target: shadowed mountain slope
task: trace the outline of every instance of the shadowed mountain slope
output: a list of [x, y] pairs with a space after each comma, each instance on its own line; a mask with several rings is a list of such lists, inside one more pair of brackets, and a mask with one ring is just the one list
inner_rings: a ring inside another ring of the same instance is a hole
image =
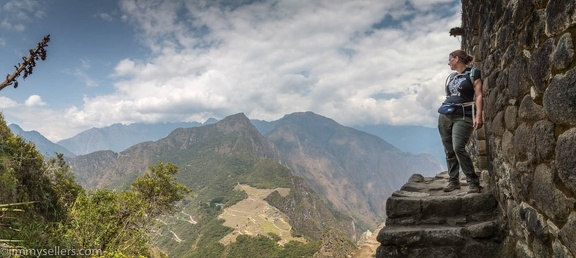
[[364, 224], [364, 228], [373, 228], [385, 218], [385, 207], [384, 200], [405, 183], [409, 176], [415, 173], [424, 174], [438, 173], [442, 167], [429, 155], [416, 155], [403, 152], [380, 138], [358, 130], [343, 126], [328, 118], [310, 112], [290, 114], [275, 122], [265, 136], [272, 142], [281, 155], [281, 160], [297, 175], [304, 178], [312, 188], [327, 200], [337, 210], [343, 213], [354, 217], [359, 222]]
[[38, 151], [42, 154], [47, 157], [54, 157], [56, 152], [61, 153], [68, 157], [72, 157], [76, 155], [73, 152], [62, 146], [54, 143], [36, 131], [25, 131], [19, 126], [15, 124], [9, 124], [9, 128], [13, 134], [18, 135], [30, 142], [34, 143]]
[[[279, 155], [273, 146], [263, 137], [243, 114], [236, 114], [228, 117], [214, 124], [191, 128], [180, 128], [175, 130], [166, 137], [154, 142], [146, 142], [135, 145], [117, 154], [110, 151], [100, 151], [70, 159], [69, 163], [81, 183], [87, 188], [102, 187], [121, 189], [145, 171], [147, 167], [160, 161], [173, 163], [181, 169], [176, 178], [192, 190], [192, 194], [181, 203], [179, 214], [186, 214], [191, 217], [183, 220], [176, 215], [162, 219], [165, 226], [156, 232], [154, 239], [161, 249], [172, 257], [181, 257], [185, 254], [195, 257], [202, 257], [213, 252], [224, 254], [228, 251], [227, 247], [218, 242], [234, 230], [223, 225], [223, 221], [217, 218], [222, 211], [238, 203], [247, 197], [246, 193], [235, 189], [240, 183], [262, 189], [289, 188], [289, 194], [281, 195], [273, 191], [265, 200], [288, 217], [295, 233], [313, 241], [319, 241], [321, 250], [332, 254], [334, 249], [342, 253], [349, 253], [352, 247], [351, 240], [356, 234], [351, 218], [337, 213], [328, 206], [309, 188], [303, 179], [293, 176], [287, 168], [278, 163]], [[334, 247], [335, 242], [351, 244], [339, 244]]]

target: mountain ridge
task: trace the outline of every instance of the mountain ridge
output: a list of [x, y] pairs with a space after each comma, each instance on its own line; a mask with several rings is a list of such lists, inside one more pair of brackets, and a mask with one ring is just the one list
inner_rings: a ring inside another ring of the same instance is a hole
[[56, 153], [61, 153], [67, 156], [75, 156], [75, 153], [69, 150], [65, 147], [58, 144], [54, 143], [45, 137], [40, 133], [34, 130], [30, 131], [24, 131], [21, 127], [16, 124], [11, 124], [7, 126], [13, 134], [19, 135], [24, 139], [30, 142], [34, 143], [38, 151], [42, 154], [47, 157], [54, 157]]
[[385, 207], [382, 201], [405, 182], [413, 174], [436, 174], [442, 167], [429, 155], [421, 154], [417, 155], [403, 152], [391, 144], [376, 136], [349, 127], [343, 126], [331, 119], [309, 112], [289, 114], [278, 121], [265, 136], [273, 143], [281, 155], [281, 159], [291, 170], [296, 175], [305, 179], [309, 185], [339, 211], [352, 216], [365, 227], [374, 228], [384, 219]]
[[[440, 171], [441, 167], [430, 155], [405, 153], [391, 144], [376, 136], [350, 127], [343, 126], [331, 119], [309, 112], [299, 112], [287, 115], [273, 123], [269, 122], [266, 135], [261, 135], [254, 124], [242, 113], [232, 115], [216, 123], [196, 128], [207, 128], [224, 133], [231, 133], [243, 127], [242, 133], [251, 136], [246, 139], [260, 139], [259, 142], [247, 142], [262, 157], [281, 160], [284, 165], [290, 168], [294, 175], [304, 178], [307, 184], [339, 212], [355, 217], [362, 228], [373, 228], [384, 219], [385, 208], [381, 201], [404, 183], [410, 175], [417, 173], [427, 175], [432, 175]], [[171, 132], [168, 136], [157, 141], [137, 144], [115, 155], [110, 152], [96, 152], [91, 157], [91, 165], [79, 166], [74, 161], [70, 164], [78, 176], [78, 181], [88, 187], [119, 186], [119, 181], [114, 179], [129, 171], [141, 171], [145, 169], [145, 164], [161, 161], [150, 157], [178, 157], [178, 151], [190, 149], [208, 136], [203, 130], [188, 130], [192, 128], [180, 128]], [[105, 162], [119, 162], [124, 167], [117, 167], [114, 171], [98, 172], [96, 177], [88, 175], [95, 165]], [[216, 153], [223, 154], [234, 152], [239, 156], [243, 153], [234, 150], [234, 146], [221, 146], [218, 139], [211, 143]], [[163, 144], [171, 149], [157, 150], [156, 144]], [[86, 156], [80, 156], [74, 160], [84, 160]], [[126, 163], [127, 157], [131, 160], [138, 160]]]
[[[130, 147], [139, 143], [161, 139], [177, 128], [187, 128], [216, 123], [218, 120], [211, 118], [202, 123], [198, 122], [179, 122], [146, 124], [142, 123], [135, 123], [127, 125], [118, 123], [105, 127], [88, 129], [73, 136], [53, 143], [35, 131], [24, 131], [17, 125], [13, 125], [24, 138], [43, 148], [41, 152], [48, 156], [52, 156], [57, 152], [69, 156], [84, 155], [95, 151], [110, 150], [118, 153]], [[444, 152], [436, 129], [422, 126], [365, 125], [359, 125], [350, 127], [379, 137], [402, 151], [417, 154], [430, 154], [445, 168], [445, 161]], [[261, 134], [265, 135], [280, 120], [268, 121], [253, 119], [249, 120]], [[32, 135], [39, 134], [43, 140]], [[47, 148], [41, 146], [53, 146]]]
[[57, 144], [65, 147], [77, 155], [82, 155], [101, 150], [111, 150], [116, 152], [120, 152], [137, 143], [157, 140], [167, 135], [176, 128], [187, 127], [195, 127], [203, 124], [196, 122], [172, 122], [170, 123], [155, 123], [149, 124], [139, 123], [135, 123], [127, 125], [117, 123], [101, 128], [93, 128], [83, 131], [72, 137], [58, 141]]
[[[246, 194], [233, 189], [236, 184], [247, 183], [252, 187], [267, 189], [289, 186], [293, 188], [290, 195], [284, 196], [273, 193], [264, 199], [290, 218], [295, 231], [315, 239], [323, 239], [324, 233], [331, 238], [347, 236], [341, 244], [357, 238], [363, 230], [372, 229], [384, 219], [385, 206], [382, 201], [395, 189], [405, 182], [404, 178], [415, 172], [426, 174], [423, 167], [436, 173], [438, 165], [427, 155], [417, 155], [406, 153], [379, 137], [350, 127], [342, 126], [332, 119], [309, 112], [297, 112], [272, 122], [250, 120], [242, 113], [234, 114], [214, 123], [193, 127], [179, 127], [158, 140], [141, 142], [118, 152], [103, 150], [66, 158], [79, 183], [89, 189], [105, 187], [122, 190], [152, 164], [159, 162], [173, 162], [182, 170], [177, 176], [178, 181], [190, 187], [196, 193], [181, 207], [182, 211], [193, 216], [200, 226], [176, 223], [183, 228], [165, 228], [157, 241], [162, 246], [173, 245], [175, 240], [184, 241], [183, 237], [188, 235], [198, 241], [202, 236], [188, 233], [209, 224], [222, 229], [217, 232], [231, 232], [229, 227], [208, 220], [205, 204], [224, 209], [242, 200]], [[325, 223], [317, 223], [329, 218], [331, 229], [349, 233], [326, 233]], [[181, 246], [174, 253], [190, 251]], [[321, 245], [321, 249], [330, 254], [327, 246]], [[350, 245], [344, 244], [341, 250], [348, 249]]]
[[[179, 256], [184, 253], [202, 253], [213, 248], [227, 250], [221, 243], [207, 239], [208, 235], [213, 236], [209, 239], [220, 240], [233, 230], [223, 225], [217, 218], [221, 208], [227, 208], [246, 198], [246, 194], [234, 188], [239, 184], [246, 184], [260, 189], [291, 188], [288, 195], [283, 196], [273, 193], [266, 198], [268, 202], [289, 217], [294, 231], [321, 243], [322, 248], [326, 249], [339, 236], [348, 239], [343, 242], [350, 242], [357, 233], [351, 218], [334, 213], [307, 185], [303, 180], [292, 175], [288, 169], [278, 163], [278, 154], [274, 147], [260, 134], [245, 115], [241, 113], [226, 118], [214, 124], [190, 128], [182, 128], [175, 130], [167, 136], [157, 141], [137, 144], [115, 155], [111, 151], [97, 152], [69, 159], [69, 164], [79, 178], [90, 178], [90, 175], [99, 175], [97, 179], [101, 179], [106, 181], [91, 181], [87, 188], [107, 186], [113, 188], [120, 189], [135, 176], [139, 176], [147, 165], [161, 161], [175, 163], [180, 169], [177, 180], [191, 189], [194, 194], [188, 197], [188, 202], [182, 204], [181, 209], [192, 216], [196, 224], [180, 222], [176, 219], [166, 218], [166, 226], [158, 233], [157, 242], [162, 249], [172, 256]], [[99, 168], [95, 168], [93, 160], [102, 160], [107, 164]], [[197, 242], [196, 249], [190, 250], [190, 245], [180, 244], [189, 241]], [[340, 249], [350, 253], [353, 244], [345, 244]], [[324, 233], [335, 231], [326, 238]], [[206, 230], [219, 233], [202, 233]], [[179, 236], [175, 241], [174, 235]]]

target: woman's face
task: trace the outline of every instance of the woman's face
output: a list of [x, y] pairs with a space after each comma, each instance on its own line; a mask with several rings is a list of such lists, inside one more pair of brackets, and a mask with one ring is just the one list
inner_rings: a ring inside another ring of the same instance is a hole
[[451, 70], [455, 70], [455, 65], [458, 61], [458, 58], [456, 57], [452, 57], [454, 56], [449, 55], [448, 64], [450, 66]]

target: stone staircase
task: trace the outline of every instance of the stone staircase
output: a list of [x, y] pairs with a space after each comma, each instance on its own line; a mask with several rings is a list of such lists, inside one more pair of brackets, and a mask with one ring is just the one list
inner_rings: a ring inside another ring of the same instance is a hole
[[441, 257], [445, 258], [470, 257], [500, 257], [501, 244], [505, 235], [497, 219], [498, 209], [498, 203], [492, 194], [484, 188], [481, 193], [467, 194], [468, 187], [465, 178], [461, 178], [462, 189], [447, 193], [443, 192], [443, 188], [448, 182], [448, 176], [446, 172], [442, 172], [435, 177], [424, 177], [417, 174], [413, 175], [405, 185], [388, 199], [386, 205], [387, 215], [386, 226], [379, 232], [377, 239], [380, 245], [377, 249], [375, 257], [380, 258], [399, 257], [406, 258]]

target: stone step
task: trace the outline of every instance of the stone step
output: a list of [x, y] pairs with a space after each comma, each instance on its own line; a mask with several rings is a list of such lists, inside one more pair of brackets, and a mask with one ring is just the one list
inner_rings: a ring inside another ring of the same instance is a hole
[[376, 258], [391, 257], [499, 257], [498, 253], [501, 249], [501, 243], [504, 236], [504, 231], [496, 220], [498, 212], [498, 203], [493, 195], [488, 191], [467, 194], [468, 186], [461, 177], [461, 188], [451, 192], [444, 192], [443, 188], [448, 182], [448, 174], [444, 172], [434, 177], [424, 177], [415, 173], [402, 188], [387, 199], [386, 206], [387, 221], [385, 227], [379, 231], [377, 239], [380, 244], [376, 253]]
[[500, 240], [503, 234], [496, 221], [485, 221], [487, 222], [467, 223], [459, 226], [443, 225], [399, 226], [386, 226], [378, 234], [377, 239], [381, 244], [377, 250], [376, 257], [475, 257], [496, 257], [500, 244]]
[[494, 196], [488, 191], [484, 189], [481, 193], [467, 193], [469, 187], [464, 178], [461, 178], [461, 188], [451, 192], [444, 192], [442, 188], [448, 184], [448, 176], [446, 172], [443, 172], [434, 177], [426, 177], [416, 174], [412, 175], [406, 184], [398, 191], [394, 192], [392, 196], [388, 198], [386, 203], [387, 225], [410, 225], [433, 224], [442, 224], [457, 225], [470, 222], [477, 222], [490, 220], [496, 216], [498, 203]]
[[498, 203], [493, 195], [489, 193], [478, 193], [458, 195], [432, 195], [425, 193], [418, 193], [402, 191], [397, 191], [386, 201], [386, 210], [387, 216], [386, 225], [410, 225], [433, 224], [446, 224], [453, 225], [490, 220], [496, 216]]
[[379, 246], [376, 251], [375, 258], [439, 258], [437, 257], [446, 258], [460, 258], [464, 257], [469, 258], [481, 258], [504, 257], [499, 253], [501, 248], [500, 243], [494, 242], [485, 243], [474, 241], [470, 241], [461, 246], [448, 246], [426, 247], [408, 247], [386, 246]]

